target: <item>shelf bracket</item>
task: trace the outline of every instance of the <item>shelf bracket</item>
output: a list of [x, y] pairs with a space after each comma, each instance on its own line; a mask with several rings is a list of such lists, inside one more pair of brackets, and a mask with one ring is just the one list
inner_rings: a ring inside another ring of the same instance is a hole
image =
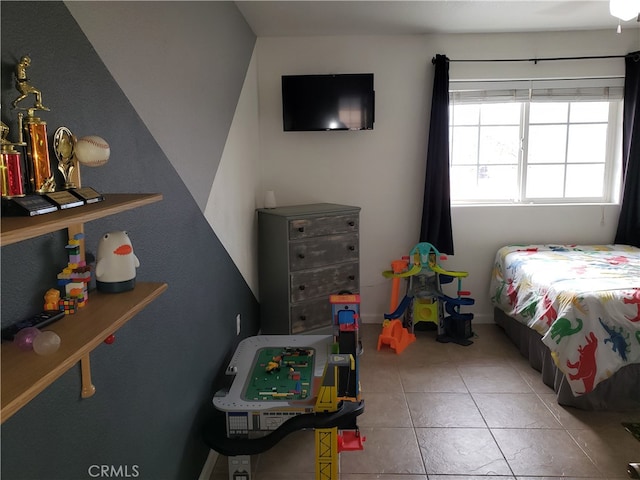
[[87, 354], [80, 359], [81, 369], [82, 388], [81, 393], [81, 398], [88, 398], [94, 395], [96, 390], [94, 385], [92, 383], [91, 377], [90, 360], [90, 356], [91, 355]]

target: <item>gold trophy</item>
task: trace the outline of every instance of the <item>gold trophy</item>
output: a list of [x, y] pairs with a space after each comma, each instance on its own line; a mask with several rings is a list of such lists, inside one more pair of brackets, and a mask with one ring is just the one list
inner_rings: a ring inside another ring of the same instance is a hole
[[22, 135], [19, 135], [20, 139], [19, 143], [12, 143], [8, 138], [9, 129], [7, 125], [0, 121], [0, 171], [2, 200], [1, 205], [3, 215], [24, 215], [33, 216], [55, 211], [59, 208], [42, 195], [26, 195], [25, 186], [26, 177], [20, 152], [13, 147], [27, 145], [22, 142]]
[[58, 170], [62, 173], [64, 181], [64, 188], [65, 190], [78, 188], [73, 180], [74, 172], [77, 167], [77, 161], [74, 154], [74, 150], [76, 141], [75, 137], [67, 127], [59, 127], [54, 134], [53, 143], [54, 152], [58, 161]]
[[7, 125], [0, 121], [0, 166], [1, 188], [1, 194], [3, 198], [19, 197], [24, 196], [24, 182], [22, 162], [20, 152], [14, 149], [15, 146], [24, 146], [24, 144], [16, 143], [11, 143], [8, 138], [9, 129]]
[[64, 190], [46, 193], [46, 197], [54, 203], [61, 209], [70, 208], [83, 205], [85, 201], [72, 193], [72, 190], [77, 188], [76, 182], [80, 183], [80, 174], [74, 152], [76, 141], [75, 137], [67, 127], [59, 127], [54, 134], [53, 143], [54, 152], [58, 160], [58, 170], [62, 173], [64, 180]]
[[[23, 130], [26, 137], [27, 145], [29, 180], [31, 191], [39, 193], [55, 192], [55, 180], [51, 170], [46, 127], [46, 123], [34, 115], [36, 110], [50, 111], [42, 103], [42, 93], [28, 82], [27, 68], [31, 65], [31, 59], [27, 56], [23, 56], [15, 69], [16, 81], [15, 85], [20, 94], [12, 103], [13, 108], [28, 111], [25, 119], [22, 112], [18, 115], [21, 133]], [[31, 107], [21, 108], [17, 104], [26, 98], [31, 94], [35, 94], [35, 104]]]

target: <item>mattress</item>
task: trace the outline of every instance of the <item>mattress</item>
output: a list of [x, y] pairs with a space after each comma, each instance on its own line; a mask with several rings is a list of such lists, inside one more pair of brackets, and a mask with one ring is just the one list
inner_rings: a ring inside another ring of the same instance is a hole
[[490, 292], [493, 304], [514, 319], [539, 333], [558, 369], [565, 375], [572, 393], [577, 396], [589, 393], [626, 365], [640, 364], [640, 248], [622, 245], [509, 245], [498, 250], [491, 278]]

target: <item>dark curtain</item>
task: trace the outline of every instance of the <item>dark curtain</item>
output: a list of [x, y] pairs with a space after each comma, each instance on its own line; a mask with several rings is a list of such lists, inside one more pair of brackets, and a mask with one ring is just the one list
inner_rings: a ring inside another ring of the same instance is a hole
[[632, 245], [640, 248], [640, 97], [640, 50], [626, 56], [625, 60], [626, 66], [624, 94], [623, 133], [623, 150], [622, 154], [623, 166], [623, 196], [615, 243]]
[[435, 66], [427, 156], [426, 173], [420, 236], [420, 242], [428, 242], [435, 246], [441, 253], [454, 254], [451, 219], [450, 198], [449, 167], [449, 59], [444, 55], [436, 55], [432, 62]]

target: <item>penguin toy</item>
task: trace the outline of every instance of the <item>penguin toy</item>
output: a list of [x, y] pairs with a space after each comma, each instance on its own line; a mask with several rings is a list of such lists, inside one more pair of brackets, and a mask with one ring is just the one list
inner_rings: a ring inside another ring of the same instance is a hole
[[98, 291], [109, 293], [118, 293], [132, 290], [135, 286], [136, 269], [140, 264], [138, 259], [134, 253], [127, 231], [113, 231], [103, 235], [99, 242], [97, 250], [96, 271], [96, 286]]

